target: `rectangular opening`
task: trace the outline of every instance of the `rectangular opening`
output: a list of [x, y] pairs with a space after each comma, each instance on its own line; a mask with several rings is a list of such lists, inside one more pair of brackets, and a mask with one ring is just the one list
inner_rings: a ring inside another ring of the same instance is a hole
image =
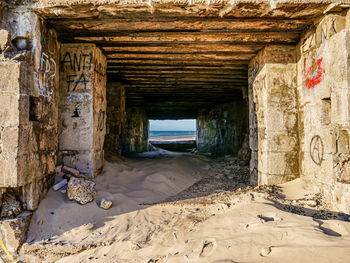
[[39, 102], [40, 104], [39, 98], [32, 96], [30, 96], [29, 99], [29, 121], [35, 122], [39, 122], [40, 121], [39, 110]]

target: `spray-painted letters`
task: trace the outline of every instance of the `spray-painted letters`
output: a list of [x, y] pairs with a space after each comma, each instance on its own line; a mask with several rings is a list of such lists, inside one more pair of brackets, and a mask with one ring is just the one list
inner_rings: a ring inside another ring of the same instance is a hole
[[35, 71], [33, 72], [34, 76], [34, 87], [36, 91], [39, 95], [47, 98], [51, 98], [51, 96], [53, 93], [52, 87], [54, 86], [55, 78], [56, 78], [57, 68], [55, 60], [44, 53], [43, 52], [40, 61], [40, 67], [39, 71]]

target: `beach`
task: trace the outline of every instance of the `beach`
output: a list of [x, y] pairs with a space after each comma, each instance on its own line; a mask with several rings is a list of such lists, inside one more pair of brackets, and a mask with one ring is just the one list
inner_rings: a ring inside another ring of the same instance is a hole
[[[240, 167], [236, 158], [222, 158], [212, 159], [200, 155], [174, 153], [159, 149], [142, 155], [149, 158], [121, 158], [111, 157], [106, 161], [102, 174], [96, 178], [97, 199], [85, 206], [69, 200], [65, 194], [51, 189], [34, 214], [28, 235], [28, 240], [23, 246], [18, 260], [25, 262], [58, 262], [62, 263], [87, 262], [115, 263], [122, 262], [140, 263], [144, 262], [171, 263], [193, 262], [204, 263], [254, 262], [279, 263], [309, 262], [308, 263], [348, 262], [350, 253], [350, 223], [322, 205], [322, 200], [299, 179], [277, 187], [250, 187], [247, 182], [249, 175], [249, 167]], [[112, 207], [108, 210], [101, 209], [98, 205], [102, 197], [113, 201]]]

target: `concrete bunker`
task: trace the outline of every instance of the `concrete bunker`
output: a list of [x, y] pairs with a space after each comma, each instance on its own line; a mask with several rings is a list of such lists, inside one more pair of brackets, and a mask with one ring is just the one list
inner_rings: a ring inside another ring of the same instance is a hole
[[[249, 140], [250, 156], [250, 180], [253, 185], [278, 184], [301, 177], [312, 187], [320, 189], [333, 209], [345, 212], [350, 212], [349, 176], [349, 127], [350, 123], [349, 90], [349, 5], [340, 1], [334, 4], [329, 1], [282, 1], [238, 1], [232, 2], [169, 1], [98, 3], [91, 1], [53, 2], [40, 0], [27, 3], [1, 3], [0, 61], [0, 86], [3, 105], [0, 111], [1, 143], [0, 163], [1, 211], [1, 228], [25, 231], [31, 215], [52, 184], [55, 176], [55, 167], [62, 164], [76, 169], [92, 179], [103, 169], [104, 150], [117, 154], [148, 151], [148, 119], [194, 118], [198, 120], [197, 147], [199, 151], [221, 154], [236, 154]], [[6, 236], [6, 229], [1, 238], [14, 252], [24, 240]], [[21, 227], [13, 229], [13, 220]]]

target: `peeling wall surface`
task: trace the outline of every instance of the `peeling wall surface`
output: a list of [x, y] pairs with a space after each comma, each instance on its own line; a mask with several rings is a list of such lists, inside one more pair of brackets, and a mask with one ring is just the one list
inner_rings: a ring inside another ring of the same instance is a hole
[[300, 56], [298, 64], [298, 90], [300, 118], [299, 122], [300, 138], [300, 158], [301, 162], [300, 173], [311, 188], [319, 188], [334, 209], [350, 213], [350, 162], [350, 146], [349, 142], [350, 130], [350, 88], [349, 84], [350, 78], [349, 72], [350, 36], [349, 31], [350, 27], [349, 12], [341, 14], [331, 14], [324, 17], [314, 30], [309, 30], [298, 46]]
[[61, 94], [60, 101], [60, 124], [59, 147], [63, 164], [76, 169], [90, 177], [96, 176], [103, 166], [103, 148], [106, 129], [106, 59], [98, 48], [93, 44], [63, 44], [61, 48], [60, 59], [60, 90]]
[[237, 155], [238, 151], [242, 145], [245, 134], [247, 131], [247, 107], [246, 102], [236, 102], [222, 105], [209, 109], [204, 109], [200, 111], [197, 120], [197, 148], [199, 152], [207, 153], [211, 153], [215, 155], [225, 155], [230, 154]]
[[107, 86], [107, 124], [106, 122], [107, 127], [105, 143], [105, 149], [112, 152], [116, 153], [120, 155], [122, 152], [122, 139], [123, 131], [126, 126], [126, 118], [125, 95], [125, 90], [123, 86], [119, 83], [108, 83]]

